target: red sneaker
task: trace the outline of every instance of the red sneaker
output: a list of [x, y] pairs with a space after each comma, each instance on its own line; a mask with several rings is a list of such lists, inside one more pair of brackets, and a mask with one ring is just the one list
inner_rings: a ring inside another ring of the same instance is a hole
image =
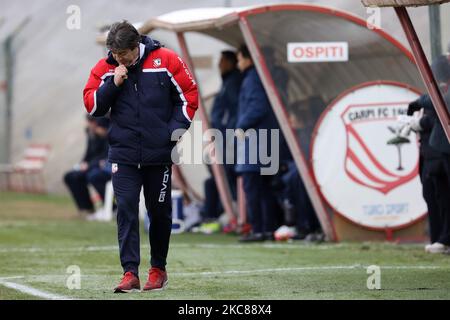
[[137, 276], [136, 276], [131, 272], [126, 272], [123, 277], [119, 285], [114, 289], [114, 293], [127, 293], [131, 292], [140, 291], [140, 282]]
[[142, 290], [147, 291], [156, 290], [154, 291], [163, 290], [168, 284], [168, 280], [167, 273], [159, 268], [153, 267], [149, 270], [149, 274], [147, 282]]

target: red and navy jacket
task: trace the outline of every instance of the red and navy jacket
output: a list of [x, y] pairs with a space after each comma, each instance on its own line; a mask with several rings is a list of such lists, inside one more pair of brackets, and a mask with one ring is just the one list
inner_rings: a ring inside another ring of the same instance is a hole
[[161, 46], [159, 42], [143, 35], [140, 45], [140, 59], [134, 66], [128, 67], [128, 77], [121, 86], [117, 87], [114, 83], [114, 71], [118, 64], [109, 52], [107, 58], [101, 59], [91, 71], [89, 78], [83, 92], [85, 106], [88, 113], [94, 116], [103, 116], [110, 111], [111, 124], [108, 134], [108, 138], [110, 146], [109, 155], [109, 162], [136, 165], [171, 164], [171, 151], [177, 141], [171, 141], [172, 132], [178, 129], [188, 129], [198, 106], [198, 93], [197, 86], [190, 71], [180, 57], [174, 52]]

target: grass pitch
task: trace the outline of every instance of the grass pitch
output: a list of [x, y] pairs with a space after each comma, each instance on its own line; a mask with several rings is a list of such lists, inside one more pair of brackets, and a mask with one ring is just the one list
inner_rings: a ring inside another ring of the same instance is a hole
[[[68, 197], [0, 193], [0, 299], [187, 299], [385, 299], [450, 299], [450, 256], [425, 254], [422, 245], [400, 245], [385, 243], [372, 243], [306, 244], [302, 242], [282, 243], [238, 244], [236, 236], [219, 234], [213, 235], [188, 234], [172, 235], [168, 261], [169, 287], [164, 291], [127, 294], [115, 294], [111, 291], [121, 278], [121, 270], [118, 253], [115, 223], [90, 222], [80, 221]], [[148, 235], [141, 228], [141, 286], [145, 282], [149, 261]], [[371, 265], [381, 266], [381, 290], [371, 290], [367, 289], [367, 268]], [[74, 283], [68, 266], [78, 266], [81, 272], [80, 289], [69, 289], [67, 284]]]

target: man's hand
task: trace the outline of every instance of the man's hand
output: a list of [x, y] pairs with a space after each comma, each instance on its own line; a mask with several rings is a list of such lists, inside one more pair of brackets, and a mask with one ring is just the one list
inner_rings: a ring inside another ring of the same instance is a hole
[[88, 166], [89, 167], [87, 162], [81, 162], [79, 166], [81, 172], [82, 170], [83, 172], [88, 170]]
[[124, 80], [128, 78], [127, 74], [128, 72], [127, 68], [123, 65], [119, 65], [119, 66], [115, 68], [114, 77], [114, 82], [117, 87], [119, 87], [124, 81]]
[[409, 103], [407, 111], [407, 116], [412, 116], [413, 114], [421, 109], [422, 109], [422, 107], [419, 103], [419, 99], [418, 99], [414, 101], [410, 103]]

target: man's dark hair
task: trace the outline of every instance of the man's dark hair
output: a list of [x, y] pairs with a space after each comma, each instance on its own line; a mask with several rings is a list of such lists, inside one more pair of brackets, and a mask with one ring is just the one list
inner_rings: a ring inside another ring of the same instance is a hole
[[244, 58], [252, 59], [252, 58], [249, 51], [247, 46], [244, 44], [243, 44], [239, 47], [238, 52], [240, 52]]
[[222, 57], [231, 63], [235, 66], [237, 65], [237, 57], [235, 52], [230, 50], [226, 50], [221, 52]]
[[116, 52], [126, 50], [132, 50], [136, 48], [139, 44], [141, 38], [139, 33], [135, 27], [127, 21], [125, 19], [124, 21], [115, 23], [111, 26], [107, 37], [106, 44], [107, 48], [113, 52]]

